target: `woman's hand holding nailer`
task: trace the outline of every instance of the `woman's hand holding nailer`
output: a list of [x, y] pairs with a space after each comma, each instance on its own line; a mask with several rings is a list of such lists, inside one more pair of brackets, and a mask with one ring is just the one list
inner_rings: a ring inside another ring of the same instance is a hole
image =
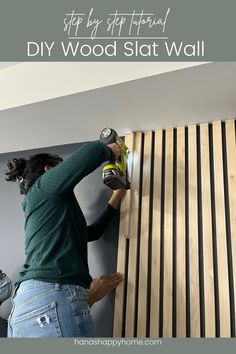
[[118, 209], [120, 202], [124, 197], [126, 195], [127, 191], [128, 190], [122, 189], [117, 189], [119, 190], [114, 190], [109, 200], [109, 204], [115, 209]]
[[119, 159], [121, 154], [121, 147], [116, 143], [111, 143], [113, 144], [108, 144], [107, 146], [112, 149], [112, 150], [115, 155], [116, 159]]

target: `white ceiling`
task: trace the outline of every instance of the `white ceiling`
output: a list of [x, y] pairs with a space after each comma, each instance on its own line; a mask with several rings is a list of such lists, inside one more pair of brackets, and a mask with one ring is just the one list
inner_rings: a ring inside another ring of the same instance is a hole
[[19, 65], [14, 65], [18, 63], [2, 63], [2, 69], [5, 64], [5, 70], [0, 70], [0, 110], [2, 110], [64, 96], [76, 93], [107, 86], [175, 70], [205, 64], [201, 62], [128, 62], [26, 62]]
[[0, 153], [80, 142], [98, 138], [101, 129], [107, 126], [111, 126], [118, 131], [121, 136], [132, 131], [154, 129], [210, 121], [218, 119], [226, 119], [236, 115], [236, 63], [212, 63], [144, 78], [62, 97], [6, 110], [0, 112]]

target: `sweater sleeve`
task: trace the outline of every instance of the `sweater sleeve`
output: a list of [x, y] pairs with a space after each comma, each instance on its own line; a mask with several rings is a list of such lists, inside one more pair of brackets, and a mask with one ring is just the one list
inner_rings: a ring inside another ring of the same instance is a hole
[[113, 158], [113, 151], [103, 143], [97, 140], [85, 144], [77, 150], [69, 157], [42, 175], [39, 179], [40, 188], [45, 192], [50, 194], [53, 193], [62, 194], [74, 189], [74, 188], [84, 177], [92, 172], [97, 168], [104, 162], [109, 160]]
[[95, 222], [90, 225], [87, 226], [87, 240], [88, 242], [98, 240], [101, 236], [105, 230], [114, 218], [118, 211], [118, 209], [114, 209], [109, 203], [107, 205], [97, 218]]

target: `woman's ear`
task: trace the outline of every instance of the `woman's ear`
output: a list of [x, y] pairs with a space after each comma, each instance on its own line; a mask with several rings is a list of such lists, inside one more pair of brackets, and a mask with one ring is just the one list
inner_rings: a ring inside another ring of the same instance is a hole
[[45, 172], [47, 172], [50, 168], [50, 166], [46, 165], [44, 168]]

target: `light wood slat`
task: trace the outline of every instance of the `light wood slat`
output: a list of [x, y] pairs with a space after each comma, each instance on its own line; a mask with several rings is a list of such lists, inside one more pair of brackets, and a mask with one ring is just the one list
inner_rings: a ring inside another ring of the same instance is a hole
[[138, 225], [139, 221], [138, 218], [139, 208], [138, 210], [139, 202], [139, 197], [140, 189], [139, 185], [140, 181], [140, 162], [141, 154], [142, 134], [143, 133], [139, 132], [134, 134], [133, 160], [133, 170], [131, 182], [131, 197], [130, 220], [130, 230], [129, 237], [130, 241], [129, 252], [128, 275], [127, 294], [126, 317], [125, 337], [134, 337], [134, 328], [135, 306], [135, 291], [136, 287], [137, 255], [137, 239]]
[[230, 337], [230, 319], [229, 288], [228, 275], [227, 252], [226, 234], [225, 215], [224, 187], [223, 180], [223, 172], [222, 149], [221, 122], [217, 121], [213, 123], [213, 140], [214, 162], [215, 191], [216, 230], [217, 240], [218, 267], [219, 285], [219, 294], [220, 316], [220, 337]]
[[208, 128], [208, 124], [201, 124], [200, 127], [201, 165], [201, 175], [202, 197], [202, 227], [203, 249], [203, 262], [204, 266], [203, 273], [204, 280], [205, 318], [205, 337], [215, 337], [215, 307], [214, 284], [213, 252], [212, 243], [212, 227], [211, 200], [210, 177], [209, 143]]
[[172, 300], [173, 294], [172, 283], [173, 273], [172, 269], [173, 263], [173, 201], [173, 129], [169, 127], [166, 131], [166, 143], [165, 166], [165, 190], [164, 223], [164, 278], [163, 301], [163, 337], [172, 337]]
[[178, 127], [177, 130], [177, 196], [176, 213], [177, 211], [176, 220], [176, 277], [176, 292], [177, 300], [176, 305], [177, 313], [176, 322], [177, 328], [176, 333], [177, 337], [186, 337], [186, 268], [185, 264], [186, 260], [186, 245], [185, 222], [185, 127]]
[[144, 144], [143, 176], [142, 193], [142, 202], [141, 225], [141, 230], [140, 249], [141, 251], [139, 263], [139, 288], [138, 311], [138, 316], [137, 337], [146, 337], [147, 296], [147, 284], [148, 262], [148, 251], [149, 229], [149, 223], [150, 201], [150, 182], [151, 160], [152, 136], [152, 131], [150, 131], [145, 133]]
[[162, 170], [162, 142], [163, 131], [158, 129], [155, 133], [154, 172], [154, 178], [153, 201], [153, 213], [152, 236], [152, 276], [151, 281], [153, 285], [151, 289], [150, 307], [151, 311], [150, 320], [150, 337], [159, 337], [159, 314], [160, 292], [160, 262], [161, 232], [161, 204]]
[[[234, 124], [235, 124], [234, 120], [228, 120], [225, 122], [226, 128], [226, 144], [227, 154], [228, 176], [228, 180], [229, 200], [230, 216], [231, 238], [232, 260], [233, 270], [234, 292], [234, 296], [235, 310], [236, 308], [236, 156], [235, 133], [235, 129]], [[235, 317], [234, 322], [235, 324]]]
[[196, 138], [196, 125], [188, 126], [188, 163], [189, 167], [188, 172], [188, 177], [189, 183], [188, 190], [189, 198], [188, 196], [189, 204], [189, 269], [190, 285], [189, 283], [190, 291], [190, 337], [200, 337], [200, 314], [199, 273], [199, 261], [198, 256], [199, 252], [198, 243], [198, 226], [197, 185], [197, 161]]
[[[117, 272], [124, 274], [125, 272], [125, 265], [126, 243], [126, 239], [129, 234], [129, 227], [130, 211], [129, 213], [130, 205], [130, 190], [128, 190], [127, 193], [121, 203], [120, 210], [120, 223], [119, 234], [118, 249], [117, 268]], [[114, 317], [113, 332], [113, 337], [121, 337], [122, 335], [123, 306], [124, 296], [124, 281], [116, 288], [115, 299]], [[133, 134], [127, 134], [125, 137], [125, 143], [132, 152], [133, 144]]]

